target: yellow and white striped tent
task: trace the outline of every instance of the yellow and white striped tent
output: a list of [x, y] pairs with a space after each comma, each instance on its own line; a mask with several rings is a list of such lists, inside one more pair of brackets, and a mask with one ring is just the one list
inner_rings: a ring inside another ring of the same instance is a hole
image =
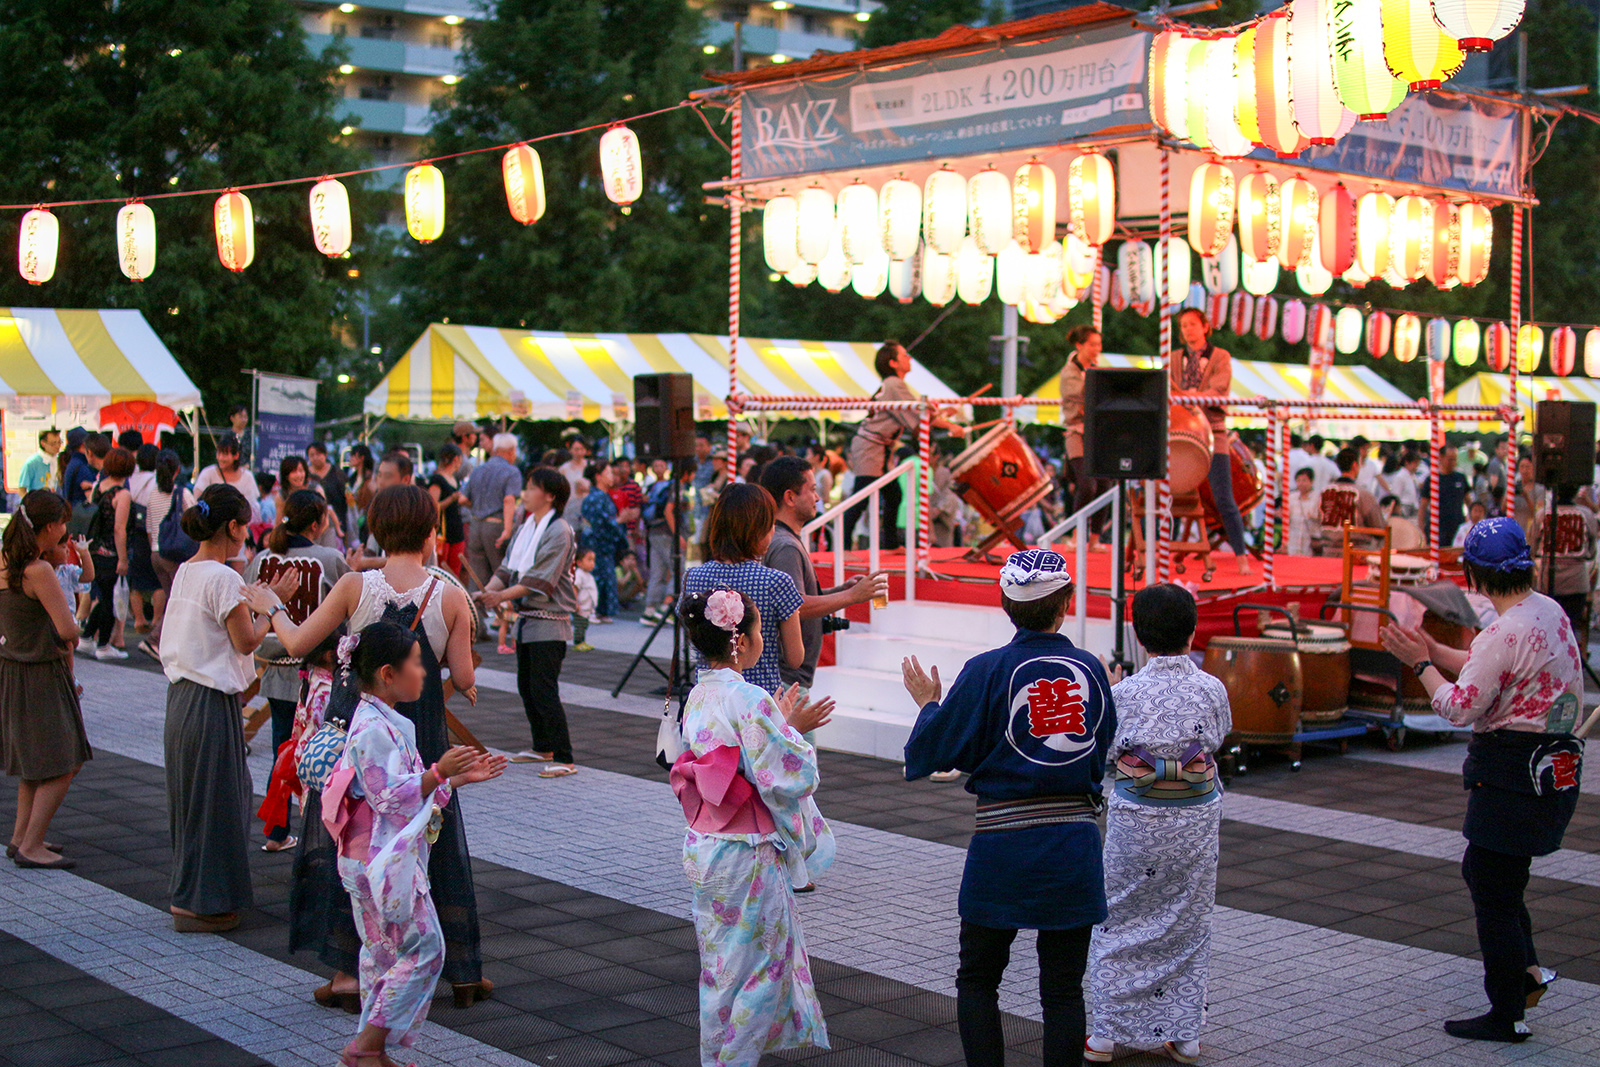
[[[1567, 400], [1600, 402], [1600, 380], [1581, 377], [1529, 376], [1519, 375], [1517, 381], [1517, 399], [1525, 429], [1532, 429], [1535, 403], [1541, 400]], [[1447, 403], [1498, 405], [1508, 403], [1509, 375], [1478, 372], [1444, 396]], [[1496, 418], [1482, 422], [1460, 421], [1446, 426], [1464, 432], [1503, 433], [1506, 426]]]
[[201, 394], [138, 310], [94, 309], [0, 308], [0, 407], [11, 409], [43, 407], [48, 415], [52, 404], [88, 409], [128, 399], [150, 400], [178, 411], [199, 406]]
[[[429, 326], [365, 400], [365, 412], [402, 419], [441, 420], [502, 415], [531, 419], [632, 421], [633, 376], [661, 372], [687, 372], [694, 375], [697, 419], [727, 418], [727, 337], [696, 334], [578, 334], [435, 323]], [[793, 395], [870, 397], [880, 383], [873, 367], [874, 343], [740, 338], [738, 366], [741, 389], [754, 396]], [[941, 398], [956, 395], [915, 360], [907, 381], [922, 394]], [[804, 417], [857, 420], [861, 412], [807, 412]]]
[[[1231, 395], [1242, 398], [1266, 397], [1271, 399], [1300, 400], [1310, 396], [1310, 369], [1305, 364], [1285, 364], [1234, 359]], [[1413, 400], [1366, 366], [1337, 365], [1330, 368], [1324, 390], [1324, 398], [1330, 401], [1408, 403]], [[1314, 431], [1332, 438], [1345, 439], [1360, 434], [1372, 440], [1405, 440], [1425, 438], [1427, 433], [1414, 422], [1387, 421], [1372, 419], [1331, 419], [1318, 417], [1314, 422]], [[1059, 424], [1059, 374], [1052, 376], [1030, 396], [1039, 401], [1036, 408], [1019, 408], [1019, 419]], [[1159, 366], [1156, 357], [1109, 354], [1102, 354], [1100, 366], [1148, 368]], [[1241, 428], [1265, 428], [1265, 417], [1230, 413], [1229, 426]]]

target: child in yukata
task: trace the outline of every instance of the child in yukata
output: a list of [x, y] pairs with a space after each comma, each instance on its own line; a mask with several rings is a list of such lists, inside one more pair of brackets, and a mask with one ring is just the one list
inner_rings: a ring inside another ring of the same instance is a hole
[[684, 597], [680, 609], [683, 624], [705, 663], [681, 719], [685, 750], [672, 767], [671, 782], [688, 822], [683, 849], [684, 870], [693, 890], [692, 909], [700, 957], [700, 1054], [702, 1067], [755, 1067], [762, 1054], [782, 1049], [829, 1046], [821, 1007], [816, 995], [793, 892], [832, 864], [835, 840], [811, 797], [819, 782], [816, 752], [801, 734], [827, 723], [832, 700], [803, 705], [777, 699], [741, 678], [740, 672], [760, 659], [763, 647], [759, 611], [744, 594], [725, 589]]
[[[323, 821], [338, 847], [338, 871], [352, 901], [362, 942], [359, 971], [362, 1009], [359, 1034], [340, 1054], [342, 1067], [396, 1067], [384, 1051], [391, 1031], [397, 1031], [399, 1044], [409, 1048], [429, 1007], [444, 961], [445, 945], [428, 883], [428, 853], [442, 823], [441, 809], [457, 786], [498, 777], [506, 761], [468, 746], [453, 746], [430, 768], [417, 753], [414, 724], [395, 710], [395, 705], [420, 699], [426, 676], [416, 633], [382, 620], [339, 642], [340, 691], [349, 688], [353, 674], [361, 693], [350, 716], [346, 744], [322, 796]], [[337, 718], [345, 695], [337, 690], [328, 714]]]
[[1286, 554], [1297, 556], [1312, 556], [1314, 545], [1321, 532], [1321, 492], [1313, 488], [1314, 478], [1312, 470], [1308, 467], [1296, 471], [1294, 479], [1295, 490], [1286, 498], [1289, 524]]
[[598, 601], [598, 586], [593, 575], [596, 565], [596, 555], [594, 549], [580, 546], [573, 575], [577, 607], [573, 617], [575, 651], [590, 651], [595, 647], [586, 641], [588, 625], [596, 620], [595, 612]]

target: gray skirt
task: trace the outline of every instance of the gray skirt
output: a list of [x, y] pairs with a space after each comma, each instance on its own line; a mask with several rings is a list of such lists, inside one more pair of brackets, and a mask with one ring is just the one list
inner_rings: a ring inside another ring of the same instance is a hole
[[233, 912], [252, 904], [248, 843], [253, 791], [247, 766], [239, 697], [187, 680], [178, 680], [168, 690], [164, 750], [173, 856], [171, 904], [203, 916]]

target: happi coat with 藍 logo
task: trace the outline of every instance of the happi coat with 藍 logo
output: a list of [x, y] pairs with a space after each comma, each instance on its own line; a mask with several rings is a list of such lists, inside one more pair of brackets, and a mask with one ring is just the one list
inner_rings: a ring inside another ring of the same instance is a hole
[[966, 922], [997, 929], [1075, 929], [1100, 922], [1106, 914], [1098, 814], [1107, 753], [1115, 733], [1116, 714], [1106, 674], [1099, 660], [1060, 634], [1019, 629], [1010, 643], [970, 659], [942, 701], [925, 704], [905, 749], [908, 780], [953, 767], [969, 774], [965, 787], [978, 797], [977, 829], [968, 851], [959, 900], [959, 915]]

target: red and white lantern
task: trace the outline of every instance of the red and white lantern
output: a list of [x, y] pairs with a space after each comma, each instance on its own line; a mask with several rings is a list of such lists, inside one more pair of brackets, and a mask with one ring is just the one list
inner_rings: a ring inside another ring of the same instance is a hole
[[1375, 359], [1381, 359], [1388, 353], [1393, 329], [1392, 321], [1388, 315], [1381, 311], [1374, 311], [1367, 319], [1365, 334], [1366, 347], [1370, 355]]
[[1348, 188], [1341, 183], [1337, 183], [1319, 198], [1318, 249], [1322, 268], [1334, 276], [1343, 275], [1355, 263], [1357, 224], [1356, 202]]
[[1217, 256], [1226, 245], [1232, 230], [1236, 204], [1236, 188], [1233, 172], [1219, 163], [1206, 163], [1196, 169], [1191, 181], [1188, 218], [1188, 241], [1201, 256]]
[[[511, 147], [502, 157], [502, 177], [510, 213], [521, 224], [530, 225], [542, 218], [547, 208], [541, 158], [536, 150], [525, 143]], [[773, 266], [774, 271], [782, 273], [790, 268]], [[792, 198], [785, 197], [791, 204]]]
[[1485, 333], [1485, 355], [1490, 370], [1495, 373], [1505, 373], [1509, 367], [1512, 356], [1512, 336], [1509, 326], [1503, 322], [1494, 322], [1489, 324]]
[[1550, 368], [1554, 375], [1565, 377], [1571, 374], [1575, 365], [1577, 350], [1576, 332], [1570, 326], [1561, 326], [1554, 330], [1550, 337]]
[[1238, 199], [1238, 228], [1242, 255], [1258, 261], [1264, 261], [1276, 256], [1281, 240], [1281, 203], [1277, 181], [1271, 174], [1258, 170], [1246, 176], [1240, 184]]
[[1286, 269], [1293, 270], [1310, 258], [1317, 230], [1318, 216], [1318, 193], [1308, 180], [1296, 177], [1285, 180], [1280, 189], [1280, 212], [1281, 238], [1277, 254], [1280, 264]]

